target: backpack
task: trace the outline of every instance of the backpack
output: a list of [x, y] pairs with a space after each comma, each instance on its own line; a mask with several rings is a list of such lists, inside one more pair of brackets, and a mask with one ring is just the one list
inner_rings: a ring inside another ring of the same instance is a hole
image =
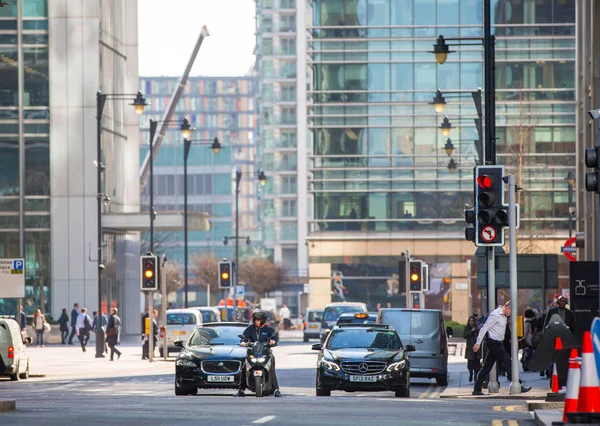
[[484, 327], [483, 326], [488, 318], [489, 314], [484, 314], [486, 315], [479, 316], [476, 320], [476, 325], [479, 331], [480, 330]]

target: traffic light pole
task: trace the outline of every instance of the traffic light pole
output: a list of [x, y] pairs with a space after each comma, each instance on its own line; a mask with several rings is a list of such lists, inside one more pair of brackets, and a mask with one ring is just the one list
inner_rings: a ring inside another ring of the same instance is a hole
[[521, 386], [519, 380], [518, 342], [517, 331], [517, 245], [516, 224], [517, 220], [516, 213], [516, 180], [514, 175], [507, 175], [508, 183], [509, 227], [510, 249], [509, 255], [510, 295], [511, 303], [514, 304], [514, 309], [511, 309], [511, 315], [510, 319], [511, 329], [511, 369], [512, 373], [511, 382], [509, 389], [510, 394], [521, 394]]
[[148, 358], [149, 362], [153, 362], [154, 348], [153, 335], [154, 337], [153, 330], [153, 293], [151, 290], [148, 294], [148, 302], [149, 314], [148, 321], [149, 319], [148, 338], [148, 346], [149, 350], [148, 354], [149, 356]]
[[[495, 308], [495, 297], [496, 293], [495, 278], [495, 251], [493, 246], [486, 248], [487, 254], [487, 271], [488, 289], [487, 287], [488, 295], [488, 314], [492, 312]], [[489, 374], [488, 389], [488, 393], [499, 393], [499, 384], [497, 378], [497, 366], [495, 363]]]
[[406, 299], [406, 309], [409, 309], [411, 305], [410, 284], [410, 253], [408, 247], [405, 251], [405, 267]]

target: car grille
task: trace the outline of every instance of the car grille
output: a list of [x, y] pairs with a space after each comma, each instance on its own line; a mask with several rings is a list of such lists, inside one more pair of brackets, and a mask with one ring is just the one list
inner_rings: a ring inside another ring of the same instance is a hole
[[203, 361], [201, 365], [202, 370], [206, 373], [211, 374], [219, 374], [236, 373], [240, 370], [241, 366], [241, 362], [236, 360], [226, 360], [220, 361]]
[[[345, 373], [357, 375], [358, 374], [362, 375], [379, 374], [385, 370], [386, 366], [386, 362], [368, 361], [361, 361], [357, 362], [341, 362], [341, 368]], [[364, 365], [361, 369], [361, 364], [365, 364], [367, 368], [365, 372]]]

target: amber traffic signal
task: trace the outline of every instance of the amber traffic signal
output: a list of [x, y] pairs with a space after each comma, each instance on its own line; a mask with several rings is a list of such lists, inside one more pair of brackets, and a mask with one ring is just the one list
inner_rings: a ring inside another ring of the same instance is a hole
[[232, 261], [223, 260], [225, 261], [220, 261], [218, 266], [219, 268], [219, 288], [228, 288], [232, 287]]
[[409, 275], [410, 291], [423, 291], [422, 260], [416, 261], [410, 261], [409, 271]]
[[152, 255], [145, 255], [141, 257], [141, 291], [157, 291], [159, 286], [158, 285], [158, 260], [156, 256]]

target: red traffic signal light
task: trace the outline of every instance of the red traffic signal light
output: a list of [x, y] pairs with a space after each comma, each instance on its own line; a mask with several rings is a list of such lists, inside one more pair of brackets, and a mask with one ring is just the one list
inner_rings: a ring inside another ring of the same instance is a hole
[[[504, 173], [504, 166], [493, 165], [491, 166], [477, 166], [475, 169], [474, 181], [475, 179], [475, 232], [470, 231], [468, 227], [465, 233], [466, 240], [473, 240], [477, 246], [500, 246], [504, 245], [504, 237], [503, 228], [508, 226], [508, 206], [504, 205], [503, 198], [503, 185], [501, 181]], [[465, 218], [467, 222], [473, 219], [472, 213], [465, 213]]]
[[492, 189], [493, 183], [493, 181], [491, 177], [487, 175], [481, 175], [477, 177], [477, 183], [480, 189]]

